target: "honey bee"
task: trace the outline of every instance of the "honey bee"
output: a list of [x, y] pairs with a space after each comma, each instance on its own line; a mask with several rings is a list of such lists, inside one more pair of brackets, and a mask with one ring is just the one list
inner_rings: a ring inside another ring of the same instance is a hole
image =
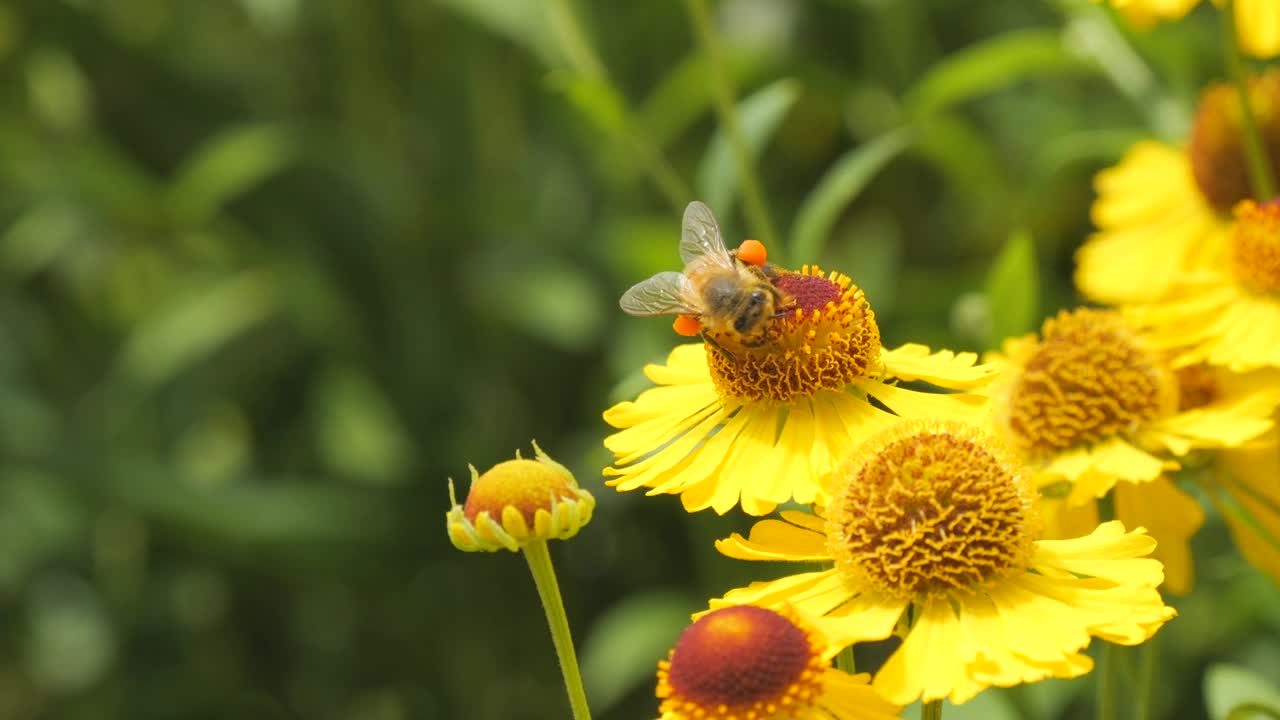
[[726, 248], [716, 221], [709, 208], [701, 202], [694, 201], [687, 206], [683, 218], [679, 254], [685, 265], [683, 272], [669, 271], [661, 272], [634, 285], [621, 296], [620, 305], [625, 312], [634, 316], [691, 315], [700, 322], [704, 338], [731, 337], [747, 348], [764, 344], [771, 322], [785, 306], [787, 297], [769, 280], [772, 271], [744, 262]]

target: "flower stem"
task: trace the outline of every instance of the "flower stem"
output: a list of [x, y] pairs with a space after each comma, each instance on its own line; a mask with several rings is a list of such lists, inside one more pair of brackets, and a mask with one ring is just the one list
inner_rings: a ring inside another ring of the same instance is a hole
[[1226, 0], [1221, 9], [1227, 70], [1236, 89], [1239, 98], [1244, 135], [1244, 143], [1247, 166], [1253, 191], [1258, 201], [1264, 202], [1276, 197], [1275, 181], [1272, 175], [1272, 166], [1260, 133], [1250, 100], [1244, 60], [1239, 48], [1238, 31], [1234, 9], [1235, 0]]
[[1118, 720], [1117, 691], [1120, 684], [1120, 666], [1117, 655], [1117, 647], [1105, 641], [1101, 643], [1098, 662], [1100, 666], [1096, 688], [1096, 703], [1095, 720]]
[[718, 38], [706, 0], [686, 0], [685, 4], [708, 62], [717, 113], [727, 135], [738, 167], [745, 210], [753, 232], [759, 240], [771, 249], [777, 248], [775, 242], [776, 234], [764, 198], [762, 187], [753, 158], [738, 116], [731, 79], [726, 68]]
[[590, 714], [566, 615], [546, 542], [542, 540], [536, 540], [526, 545], [523, 551], [536, 585], [549, 625], [568, 694], [574, 720], [590, 720]]
[[920, 716], [921, 720], [941, 720], [942, 716], [942, 700], [939, 699], [922, 703]]
[[1139, 655], [1135, 695], [1137, 708], [1134, 716], [1135, 720], [1149, 720], [1152, 716], [1153, 694], [1158, 652], [1158, 643], [1159, 636], [1154, 636], [1138, 648]]

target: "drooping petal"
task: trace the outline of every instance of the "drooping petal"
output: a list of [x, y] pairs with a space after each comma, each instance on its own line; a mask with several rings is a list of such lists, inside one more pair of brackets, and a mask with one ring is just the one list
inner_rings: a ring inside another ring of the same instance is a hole
[[1194, 568], [1189, 541], [1204, 522], [1204, 513], [1199, 502], [1179, 489], [1165, 476], [1152, 482], [1139, 485], [1124, 483], [1117, 484], [1114, 497], [1116, 517], [1128, 527], [1145, 527], [1157, 544], [1151, 556], [1164, 565], [1165, 588], [1175, 593], [1184, 594], [1192, 589]]

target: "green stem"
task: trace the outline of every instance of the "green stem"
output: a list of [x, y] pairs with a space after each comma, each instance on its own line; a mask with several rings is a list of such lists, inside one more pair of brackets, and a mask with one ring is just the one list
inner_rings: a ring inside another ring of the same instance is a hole
[[1117, 691], [1120, 683], [1118, 675], [1120, 668], [1117, 655], [1117, 648], [1109, 642], [1101, 641], [1098, 665], [1100, 665], [1096, 690], [1096, 707], [1095, 720], [1118, 720], [1119, 716], [1117, 710]]
[[1221, 9], [1227, 70], [1238, 93], [1243, 127], [1246, 160], [1251, 183], [1256, 199], [1261, 203], [1276, 197], [1275, 181], [1272, 175], [1272, 169], [1250, 101], [1245, 64], [1239, 47], [1233, 0], [1226, 0]]
[[708, 5], [706, 0], [686, 0], [686, 6], [709, 66], [717, 113], [727, 135], [736, 160], [746, 213], [754, 235], [770, 249], [781, 249], [775, 244], [776, 234], [764, 198], [762, 187], [751, 151], [739, 120], [732, 85]]
[[590, 720], [590, 714], [571, 636], [570, 630], [547, 545], [544, 540], [536, 540], [524, 547], [524, 554], [532, 574], [547, 618], [571, 705], [574, 720]]
[[941, 720], [942, 714], [942, 699], [930, 701], [922, 704], [920, 716], [921, 720]]
[[[548, 5], [550, 26], [569, 65], [575, 73], [590, 81], [612, 86], [612, 82], [603, 63], [593, 48], [577, 17], [572, 0], [551, 0]], [[638, 125], [629, 107], [620, 100], [625, 135], [623, 139], [636, 159], [677, 213], [682, 212], [691, 196], [691, 191], [655, 145], [637, 130]], [[614, 91], [621, 99], [621, 94], [615, 87]]]
[[1158, 651], [1157, 643], [1159, 635], [1151, 638], [1139, 648], [1139, 656], [1137, 676], [1137, 685], [1135, 693], [1137, 706], [1135, 714], [1135, 720], [1150, 720], [1152, 713], [1153, 698]]

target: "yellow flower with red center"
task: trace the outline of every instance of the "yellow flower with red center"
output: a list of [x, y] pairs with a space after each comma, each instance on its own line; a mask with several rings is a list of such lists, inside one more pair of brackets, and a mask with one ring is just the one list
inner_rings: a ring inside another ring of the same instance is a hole
[[[1280, 0], [1234, 0], [1234, 22], [1242, 50], [1256, 58], [1269, 58], [1280, 54]], [[1108, 0], [1110, 4], [1139, 28], [1146, 28], [1160, 21], [1180, 21], [1200, 0]]]
[[703, 615], [684, 631], [666, 659], [659, 664], [657, 694], [661, 700], [661, 720], [888, 720], [898, 717], [899, 708], [879, 696], [868, 684], [868, 674], [850, 675], [829, 666], [838, 651], [814, 625], [786, 605], [774, 610], [748, 605], [725, 607]]
[[814, 617], [817, 626], [840, 646], [899, 635], [903, 642], [874, 677], [872, 686], [894, 704], [943, 698], [963, 703], [985, 688], [1085, 674], [1093, 665], [1081, 652], [1094, 636], [1122, 644], [1140, 644], [1174, 615], [1155, 590], [1163, 578], [1159, 562], [1146, 558], [1156, 543], [1140, 530], [1126, 533], [1118, 522], [1106, 523], [1086, 537], [1064, 540], [1041, 540], [1037, 493], [1031, 482], [1032, 471], [996, 439], [974, 425], [956, 421], [904, 420], [862, 443], [829, 479], [833, 495], [830, 506], [809, 512], [791, 511], [757, 523], [746, 539], [737, 534], [716, 544], [722, 554], [750, 560], [834, 563], [831, 569], [792, 575], [729, 592], [711, 604], [747, 603], [776, 607], [788, 604]]
[[[1084, 296], [1096, 302], [1112, 305], [1153, 302], [1170, 296], [1184, 277], [1206, 270], [1225, 270], [1232, 227], [1231, 212], [1236, 204], [1251, 197], [1239, 100], [1235, 87], [1217, 83], [1204, 90], [1189, 143], [1185, 150], [1154, 141], [1135, 143], [1117, 166], [1100, 172], [1095, 181], [1098, 196], [1090, 213], [1098, 230], [1077, 250], [1075, 283]], [[1275, 173], [1280, 175], [1280, 72], [1272, 71], [1250, 80], [1250, 103]]]
[[579, 486], [569, 470], [546, 455], [535, 442], [535, 460], [523, 459], [517, 450], [516, 459], [500, 463], [481, 475], [470, 465], [472, 483], [464, 505], [458, 505], [450, 480], [451, 507], [446, 516], [449, 537], [455, 546], [466, 551], [519, 550], [530, 542], [569, 538], [590, 521], [595, 503], [594, 498]]
[[606, 410], [604, 419], [619, 430], [604, 441], [617, 460], [605, 473], [620, 491], [648, 488], [650, 494], [679, 494], [688, 512], [711, 508], [722, 514], [739, 504], [748, 514], [763, 515], [790, 499], [806, 504], [822, 498], [819, 479], [859, 440], [895, 421], [897, 415], [976, 419], [985, 414], [986, 398], [973, 394], [937, 394], [903, 388], [895, 381], [920, 381], [949, 389], [973, 389], [991, 380], [991, 369], [974, 365], [977, 356], [908, 345], [892, 350], [883, 349], [874, 314], [863, 293], [845, 276], [806, 266], [799, 272], [780, 272], [773, 282], [791, 301], [790, 309], [771, 323], [762, 342], [743, 344], [731, 334], [708, 333], [704, 343], [679, 346], [671, 352], [665, 365], [647, 365], [645, 374], [659, 386]]

